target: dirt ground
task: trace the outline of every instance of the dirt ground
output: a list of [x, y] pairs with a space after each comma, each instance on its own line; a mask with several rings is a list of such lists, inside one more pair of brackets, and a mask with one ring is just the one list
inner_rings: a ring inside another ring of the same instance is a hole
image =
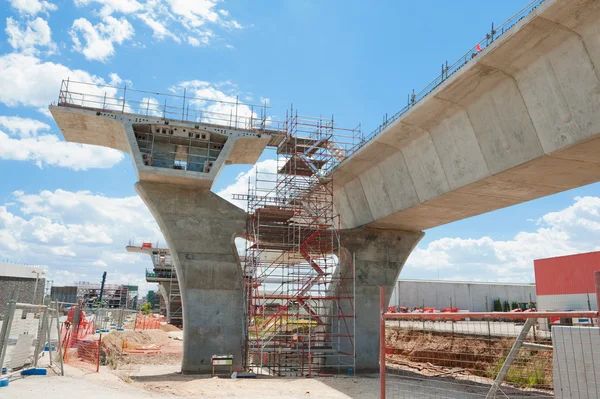
[[[182, 353], [182, 331], [176, 329], [172, 331], [153, 330], [114, 332], [103, 337], [104, 346], [110, 353], [108, 366], [102, 366], [99, 373], [90, 373], [65, 365], [66, 377], [57, 376], [18, 378], [11, 382], [8, 388], [0, 388], [0, 397], [10, 399], [27, 399], [41, 395], [46, 399], [62, 399], [73, 390], [84, 394], [87, 399], [197, 398], [208, 399], [300, 398], [347, 399], [375, 399], [379, 397], [379, 375], [375, 374], [354, 377], [304, 378], [270, 378], [266, 377], [251, 379], [212, 378], [208, 376], [183, 375], [179, 372]], [[387, 340], [397, 353], [388, 354], [388, 397], [403, 398], [421, 397], [426, 392], [443, 392], [449, 399], [475, 399], [486, 393], [489, 388], [488, 381], [473, 380], [474, 375], [460, 375], [455, 364], [446, 364], [443, 354], [451, 349], [447, 340], [427, 338], [427, 342], [406, 336], [401, 332], [388, 329]], [[475, 345], [455, 341], [461, 350], [476, 355], [479, 351]], [[468, 378], [469, 385], [455, 386], [454, 379], [444, 378], [450, 370], [456, 379]], [[425, 353], [429, 356], [434, 352], [438, 353], [431, 362], [419, 362], [417, 355]], [[510, 398], [530, 397], [517, 393]], [[506, 343], [498, 343], [503, 349]]]
[[182, 331], [175, 327], [168, 325], [168, 327], [163, 330], [121, 331], [113, 332], [103, 337], [102, 345], [106, 352], [106, 358], [104, 363], [117, 370], [126, 368], [131, 364], [147, 364], [154, 365], [181, 364], [182, 352], [183, 352]]

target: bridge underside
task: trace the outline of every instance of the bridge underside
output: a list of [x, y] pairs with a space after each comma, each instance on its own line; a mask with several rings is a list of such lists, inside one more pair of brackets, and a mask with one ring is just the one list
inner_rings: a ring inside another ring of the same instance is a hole
[[346, 228], [361, 226], [419, 231], [600, 181], [600, 65], [600, 2], [588, 0], [567, 1], [547, 0], [511, 31], [502, 36], [390, 126], [341, 165], [334, 174], [336, 204]]

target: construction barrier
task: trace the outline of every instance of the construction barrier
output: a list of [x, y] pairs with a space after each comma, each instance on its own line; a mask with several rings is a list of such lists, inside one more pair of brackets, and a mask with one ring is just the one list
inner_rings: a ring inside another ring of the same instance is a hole
[[77, 337], [75, 333], [68, 333], [65, 343], [64, 350], [64, 362], [78, 368], [95, 372], [99, 371], [100, 352], [101, 344], [101, 334], [96, 337], [92, 336], [88, 338], [81, 339]]
[[162, 317], [156, 317], [153, 315], [146, 315], [139, 313], [136, 317], [134, 330], [141, 330], [160, 329], [161, 323], [166, 323], [166, 318]]
[[48, 365], [52, 367], [57, 366], [59, 373], [63, 373], [60, 341], [59, 336], [58, 305], [54, 303], [50, 305], [24, 304], [12, 301], [7, 304], [6, 312], [0, 328], [0, 368], [9, 375], [32, 368], [36, 368], [40, 359], [47, 350], [48, 354]]
[[[554, 397], [559, 398], [600, 397], [600, 353], [594, 349], [600, 346], [600, 331], [597, 311], [541, 312], [462, 312], [428, 313], [385, 313], [385, 289], [381, 287], [380, 360], [380, 380], [381, 398], [542, 398]], [[549, 325], [549, 329], [539, 327]]]
[[95, 336], [94, 320], [87, 320], [85, 312], [79, 307], [72, 307], [61, 330], [61, 339], [63, 350], [63, 362], [78, 368], [94, 372], [98, 372], [99, 368], [100, 350], [101, 344], [101, 336]]

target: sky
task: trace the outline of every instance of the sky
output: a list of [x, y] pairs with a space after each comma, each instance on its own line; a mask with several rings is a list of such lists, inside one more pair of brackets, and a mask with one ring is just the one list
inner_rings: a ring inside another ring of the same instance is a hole
[[[136, 178], [130, 157], [113, 149], [66, 143], [47, 109], [57, 98], [63, 78], [164, 93], [188, 87], [208, 98], [228, 100], [238, 97], [253, 103], [269, 103], [269, 117], [282, 118], [291, 105], [305, 115], [333, 115], [341, 125], [354, 126], [360, 123], [365, 134], [376, 128], [386, 113], [392, 114], [404, 106], [409, 92], [423, 88], [438, 75], [442, 64], [459, 58], [484, 37], [494, 21], [497, 25], [528, 4], [529, 0], [508, 0], [500, 2], [422, 0], [418, 1], [292, 0], [271, 1], [183, 0], [0, 0], [0, 215], [0, 260], [45, 266], [54, 285], [67, 285], [77, 281], [99, 282], [103, 271], [108, 271], [107, 283], [135, 283], [146, 289], [144, 270], [151, 267], [150, 258], [124, 251], [129, 240], [160, 242], [163, 238], [154, 219], [134, 190]], [[533, 259], [596, 250], [600, 236], [600, 185], [595, 184], [429, 230], [400, 273], [402, 278], [527, 282], [533, 281]], [[226, 166], [212, 190], [230, 201], [232, 193], [245, 193], [251, 165]], [[274, 155], [265, 151], [257, 167], [272, 168]]]

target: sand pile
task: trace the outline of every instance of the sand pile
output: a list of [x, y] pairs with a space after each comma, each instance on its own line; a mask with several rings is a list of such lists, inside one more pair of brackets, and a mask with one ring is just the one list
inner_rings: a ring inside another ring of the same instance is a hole
[[161, 330], [166, 332], [181, 331], [181, 329], [177, 327], [167, 323], [163, 324], [161, 324], [160, 327]]

